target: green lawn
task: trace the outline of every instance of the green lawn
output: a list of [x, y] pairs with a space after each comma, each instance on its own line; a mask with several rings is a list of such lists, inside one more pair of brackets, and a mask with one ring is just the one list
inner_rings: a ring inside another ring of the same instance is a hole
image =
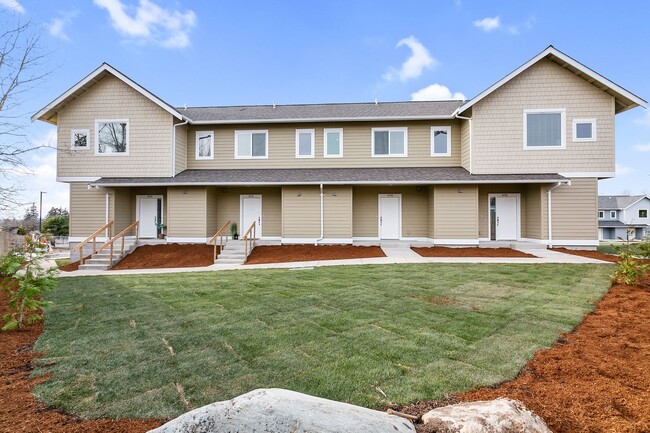
[[[55, 304], [46, 310], [46, 327], [34, 350], [45, 353], [35, 374], [52, 373], [54, 377], [34, 389], [40, 399], [84, 417], [173, 417], [185, 411], [179, 392], [179, 386], [194, 407], [229, 398], [259, 387], [280, 387], [370, 407], [442, 397], [449, 393], [497, 383], [513, 377], [538, 349], [552, 345], [560, 333], [571, 330], [608, 288], [611, 267], [606, 265], [412, 264], [408, 265], [350, 266], [318, 268], [311, 270], [255, 270], [200, 273], [60, 278], [59, 288], [46, 296]], [[173, 357], [163, 339], [173, 348]]]

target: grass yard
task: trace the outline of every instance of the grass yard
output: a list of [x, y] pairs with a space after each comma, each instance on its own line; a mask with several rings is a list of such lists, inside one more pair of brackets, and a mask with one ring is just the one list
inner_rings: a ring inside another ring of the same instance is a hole
[[561, 333], [572, 329], [609, 288], [611, 265], [415, 264], [329, 267], [310, 270], [256, 270], [198, 273], [60, 278], [59, 288], [46, 296], [55, 303], [46, 312], [46, 327], [34, 350], [47, 353], [36, 361], [35, 375], [50, 373], [54, 376], [34, 389], [37, 396], [48, 403], [84, 417], [174, 417], [192, 407], [230, 398], [258, 387], [280, 387], [370, 407], [445, 397], [450, 393], [499, 383], [514, 376], [539, 348], [549, 347]]

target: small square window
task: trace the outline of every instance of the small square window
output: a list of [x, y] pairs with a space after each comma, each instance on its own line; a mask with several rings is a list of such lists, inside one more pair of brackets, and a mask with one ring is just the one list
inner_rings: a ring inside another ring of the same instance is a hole
[[296, 158], [314, 158], [315, 137], [315, 133], [314, 129], [296, 129]]
[[573, 142], [581, 142], [596, 141], [596, 119], [573, 119]]
[[444, 126], [442, 127], [431, 127], [431, 156], [451, 156], [451, 127]]
[[343, 129], [324, 129], [324, 157], [328, 158], [341, 157], [343, 156]]
[[73, 129], [71, 132], [71, 149], [83, 150], [89, 148], [89, 136], [90, 131], [87, 129]]
[[646, 209], [639, 209], [639, 218], [648, 218], [648, 210]]
[[604, 211], [598, 211], [598, 218], [600, 219], [604, 219]]
[[197, 160], [206, 159], [214, 159], [214, 131], [196, 131], [196, 150], [195, 155]]

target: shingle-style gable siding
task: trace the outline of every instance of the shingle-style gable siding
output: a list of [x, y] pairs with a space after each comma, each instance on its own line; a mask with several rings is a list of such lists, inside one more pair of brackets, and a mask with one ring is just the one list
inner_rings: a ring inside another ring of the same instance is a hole
[[[581, 172], [614, 172], [614, 98], [553, 62], [542, 60], [473, 106], [472, 164], [474, 173], [508, 173]], [[566, 149], [540, 150], [523, 150], [523, 110], [528, 109], [544, 109], [566, 108]], [[597, 119], [597, 142], [572, 142], [572, 119]]]
[[[67, 105], [58, 113], [58, 123], [57, 140], [58, 144], [57, 161], [57, 176], [62, 177], [71, 177], [132, 176], [137, 173], [141, 176], [169, 176], [171, 172], [171, 138], [172, 116], [157, 105], [118, 79], [110, 76], [103, 79], [78, 98]], [[95, 156], [95, 119], [129, 119], [129, 156]], [[70, 141], [71, 129], [88, 129], [90, 133], [90, 145], [88, 150], [70, 150]]]

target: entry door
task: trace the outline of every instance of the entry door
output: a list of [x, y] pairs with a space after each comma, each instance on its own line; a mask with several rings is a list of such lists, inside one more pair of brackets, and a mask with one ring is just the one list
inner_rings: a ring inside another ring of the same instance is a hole
[[245, 195], [241, 197], [241, 226], [239, 230], [241, 238], [255, 220], [257, 226], [256, 229], [256, 236], [261, 238], [262, 230], [262, 225], [261, 216], [262, 212], [261, 200], [261, 196], [257, 195]]
[[496, 196], [496, 240], [517, 240], [517, 196]]
[[401, 201], [399, 196], [389, 195], [380, 196], [379, 201], [379, 233], [380, 239], [399, 239], [400, 235], [400, 207]]
[[139, 203], [139, 235], [143, 238], [157, 238], [157, 225], [159, 218], [159, 198], [141, 197]]

